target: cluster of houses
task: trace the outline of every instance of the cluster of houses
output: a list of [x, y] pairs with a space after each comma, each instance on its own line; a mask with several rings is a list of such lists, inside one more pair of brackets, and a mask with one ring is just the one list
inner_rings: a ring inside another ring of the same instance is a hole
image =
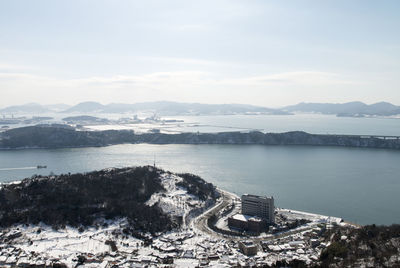
[[[178, 230], [154, 236], [147, 234], [147, 240], [143, 241], [123, 233], [122, 230], [127, 223], [123, 220], [110, 222], [107, 228], [92, 228], [83, 232], [71, 227], [60, 230], [54, 230], [50, 227], [25, 226], [13, 227], [0, 232], [0, 267], [75, 267], [81, 265], [85, 267], [203, 267], [211, 266], [226, 267], [247, 267], [267, 265], [272, 265], [279, 261], [301, 260], [309, 264], [318, 260], [321, 252], [328, 244], [321, 235], [327, 227], [332, 225], [332, 218], [325, 216], [281, 209], [275, 209], [273, 197], [264, 197], [252, 195], [242, 195], [240, 209], [234, 205], [230, 208], [230, 212], [226, 213], [228, 228], [263, 234], [258, 236], [233, 236], [214, 233], [205, 233], [192, 225], [188, 225], [182, 230]], [[298, 219], [307, 219], [309, 223], [279, 234], [274, 234], [270, 229]], [[176, 194], [180, 192], [170, 190]], [[340, 222], [339, 218], [334, 221]]]
[[[91, 251], [84, 247], [69, 256], [65, 255], [52, 256], [52, 253], [39, 243], [35, 251], [26, 246], [31, 242], [23, 235], [0, 245], [0, 267], [74, 267], [81, 262], [86, 267], [149, 267], [153, 266], [162, 267], [206, 267], [210, 265], [217, 265], [221, 267], [246, 267], [266, 264], [271, 265], [280, 260], [292, 260], [297, 259], [310, 263], [317, 260], [322, 249], [328, 245], [319, 237], [323, 226], [320, 227], [316, 226], [310, 229], [278, 239], [262, 239], [258, 240], [234, 239], [221, 239], [202, 234], [193, 229], [180, 232], [171, 232], [155, 238], [147, 245], [141, 241], [128, 237], [116, 236], [110, 232], [100, 241], [100, 237], [92, 236], [91, 240], [95, 240], [106, 245], [106, 248], [101, 249], [96, 252], [94, 246]], [[72, 244], [78, 240], [70, 235], [58, 236], [59, 243], [62, 239], [70, 239]], [[47, 236], [42, 236], [42, 243], [46, 244], [46, 240], [53, 236], [49, 230]], [[112, 244], [106, 241], [115, 241], [114, 249]]]

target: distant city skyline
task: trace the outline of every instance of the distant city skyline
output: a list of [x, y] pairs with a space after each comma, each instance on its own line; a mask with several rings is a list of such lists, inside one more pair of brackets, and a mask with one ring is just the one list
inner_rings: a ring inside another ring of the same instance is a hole
[[314, 1], [301, 2], [279, 1], [176, 1], [134, 1], [124, 0], [110, 1], [98, 0], [58, 2], [49, 0], [35, 1], [0, 1], [0, 107], [30, 103], [50, 104], [61, 103], [72, 105], [86, 101], [95, 101], [103, 104], [114, 103], [133, 103], [151, 101], [169, 101], [219, 104], [224, 103], [240, 103], [275, 108], [306, 102], [341, 103], [359, 100], [368, 104], [384, 101], [400, 106], [400, 34], [399, 1]]

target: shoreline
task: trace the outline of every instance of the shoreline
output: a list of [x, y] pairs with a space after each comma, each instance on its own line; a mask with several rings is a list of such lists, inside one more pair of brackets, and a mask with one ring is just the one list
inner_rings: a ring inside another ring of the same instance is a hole
[[400, 136], [376, 135], [361, 135], [317, 134], [312, 134], [302, 131], [294, 131], [279, 133], [264, 133], [259, 131], [239, 132], [222, 132], [212, 133], [188, 132], [177, 134], [151, 133], [146, 133], [138, 134], [133, 131], [120, 130], [100, 131], [78, 131], [74, 129], [59, 127], [52, 125], [26, 127], [13, 129], [0, 133], [0, 150], [26, 149], [30, 148], [37, 149], [74, 148], [91, 147], [100, 147], [121, 144], [216, 144], [270, 145], [283, 146], [289, 145], [346, 147], [384, 149], [400, 150]]
[[216, 188], [221, 195], [221, 200], [212, 207], [208, 209], [198, 216], [192, 221], [191, 226], [196, 228], [201, 233], [211, 236], [223, 239], [228, 239], [238, 241], [245, 239], [256, 241], [273, 241], [279, 238], [284, 238], [299, 233], [316, 228], [321, 224], [325, 224], [327, 226], [332, 226], [334, 225], [343, 227], [350, 226], [354, 228], [358, 228], [363, 227], [343, 220], [342, 218], [295, 210], [279, 208], [275, 208], [275, 212], [285, 216], [291, 219], [304, 219], [310, 222], [295, 228], [272, 234], [263, 232], [256, 236], [225, 234], [215, 230], [212, 230], [208, 225], [208, 219], [214, 215], [219, 214], [225, 208], [233, 203], [235, 199], [239, 199], [239, 196], [235, 194], [220, 188]]
[[[239, 209], [238, 195], [218, 187], [212, 188], [221, 194], [209, 208], [206, 203], [196, 199], [184, 189], [179, 188], [176, 183], [180, 180], [177, 174], [161, 170], [160, 179], [165, 191], [154, 192], [144, 204], [152, 206], [155, 202], [159, 202], [161, 210], [172, 215], [187, 215], [192, 211], [201, 208], [205, 210], [198, 216], [191, 218], [190, 224], [184, 224], [168, 231], [152, 234], [146, 234], [144, 239], [124, 233], [123, 229], [130, 224], [128, 218], [120, 217], [109, 220], [98, 218], [95, 225], [89, 225], [84, 228], [67, 226], [55, 229], [49, 225], [42, 224], [17, 224], [0, 229], [0, 257], [0, 267], [14, 267], [25, 262], [29, 264], [41, 262], [64, 264], [68, 267], [76, 267], [79, 260], [78, 256], [83, 256], [82, 260], [90, 267], [110, 267], [106, 265], [119, 263], [119, 265], [150, 263], [155, 265], [164, 264], [166, 260], [171, 260], [175, 267], [198, 267], [205, 259], [210, 266], [232, 267], [240, 264], [244, 266], [251, 262], [271, 265], [281, 260], [293, 261], [293, 255], [307, 264], [318, 263], [322, 251], [327, 248], [331, 242], [330, 236], [324, 234], [331, 229], [328, 225], [336, 225], [344, 230], [354, 229], [340, 218], [295, 210], [276, 208], [277, 213], [287, 216], [279, 221], [278, 226], [288, 225], [294, 221], [305, 219], [301, 224], [287, 229], [279, 229], [278, 232], [264, 233], [257, 237], [249, 236], [236, 236], [218, 233], [208, 226], [208, 219], [233, 204]], [[249, 256], [240, 248], [244, 241], [250, 241], [256, 246], [256, 254]], [[190, 208], [189, 204], [199, 205]], [[228, 215], [220, 214], [221, 219]], [[22, 182], [15, 180], [13, 184]], [[184, 213], [179, 213], [181, 207]]]
[[[335, 222], [336, 224], [341, 223], [342, 223], [358, 228], [365, 226], [365, 225], [358, 224], [351, 222], [339, 217], [320, 214], [309, 212], [290, 209], [286, 208], [282, 208], [276, 207], [276, 211], [286, 212], [290, 212], [294, 214], [302, 215], [304, 217], [310, 217], [324, 219], [329, 219], [330, 222]], [[228, 191], [216, 186], [216, 190], [222, 195], [223, 192], [227, 195], [231, 196], [231, 199], [241, 199], [239, 198], [241, 197], [234, 193]], [[19, 180], [15, 180], [7, 182], [0, 182], [0, 189], [1, 191], [3, 185], [16, 184], [17, 184], [21, 183], [23, 179]], [[204, 214], [208, 213], [214, 209], [220, 204], [216, 203], [215, 205], [209, 208], [205, 211], [193, 219], [191, 224], [198, 218]], [[207, 227], [211, 232], [216, 232], [212, 230]], [[373, 225], [373, 223], [371, 224], [366, 224], [369, 225]], [[105, 170], [109, 169], [110, 168], [106, 168]], [[387, 225], [382, 225], [385, 226], [389, 226]], [[223, 201], [219, 202], [222, 203]]]

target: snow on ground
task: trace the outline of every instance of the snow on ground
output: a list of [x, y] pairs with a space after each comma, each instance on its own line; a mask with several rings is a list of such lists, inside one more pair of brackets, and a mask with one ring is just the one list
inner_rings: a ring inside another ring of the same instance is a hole
[[159, 130], [161, 134], [162, 133], [171, 134], [175, 134], [184, 132], [184, 129], [193, 125], [180, 122], [178, 123], [165, 123], [159, 122], [161, 123], [146, 123], [124, 124], [116, 124], [94, 125], [84, 125], [83, 128], [87, 130], [95, 131], [114, 130], [132, 130], [136, 133], [148, 133], [155, 129]]
[[[0, 266], [13, 267], [27, 263], [53, 263], [59, 261], [70, 267], [75, 267], [78, 262], [78, 256], [85, 255], [86, 261], [84, 267], [110, 267], [114, 265], [121, 267], [132, 267], [132, 265], [145, 263], [160, 266], [164, 260], [173, 259], [173, 267], [197, 267], [201, 264], [217, 267], [248, 266], [274, 263], [278, 260], [302, 260], [308, 263], [317, 260], [321, 251], [326, 245], [318, 236], [320, 223], [327, 225], [339, 223], [343, 220], [338, 218], [292, 210], [277, 208], [277, 212], [289, 220], [304, 219], [312, 222], [294, 229], [274, 235], [265, 233], [256, 238], [258, 242], [258, 251], [257, 255], [250, 257], [243, 255], [238, 248], [238, 238], [226, 236], [218, 238], [207, 235], [198, 230], [189, 227], [165, 233], [153, 238], [152, 246], [145, 246], [143, 241], [123, 234], [122, 230], [128, 223], [126, 219], [99, 222], [98, 227], [91, 227], [82, 232], [75, 228], [68, 226], [64, 229], [55, 230], [43, 224], [32, 226], [19, 225], [1, 230], [0, 237], [3, 242], [0, 245]], [[177, 185], [183, 178], [169, 173], [165, 173], [159, 176], [165, 191], [153, 194], [146, 204], [150, 206], [157, 204], [164, 212], [172, 216], [185, 216], [192, 209], [204, 206], [204, 202], [192, 195], [188, 194], [186, 189]], [[228, 217], [240, 211], [240, 202], [236, 201], [233, 210], [227, 209], [221, 213]], [[217, 223], [220, 228], [226, 228], [226, 221], [221, 220]], [[111, 247], [114, 242], [117, 249]]]
[[146, 203], [146, 205], [151, 206], [157, 203], [157, 204], [163, 211], [163, 212], [173, 216], [184, 216], [192, 209], [196, 207], [201, 207], [205, 205], [204, 201], [199, 200], [196, 196], [189, 194], [186, 189], [177, 185], [177, 183], [182, 181], [182, 178], [173, 174], [165, 173], [160, 176], [161, 183], [166, 190], [165, 192], [159, 192], [152, 195], [150, 199]]
[[[228, 226], [228, 218], [233, 216], [236, 214], [240, 214], [241, 212], [241, 202], [239, 198], [237, 197], [236, 197], [233, 202], [235, 202], [231, 205], [233, 205], [233, 209], [228, 213], [227, 213], [223, 211], [222, 213], [224, 216], [219, 218], [216, 224], [214, 225], [218, 228], [222, 230], [228, 230], [229, 232], [230, 228]], [[229, 210], [230, 208], [231, 207], [227, 208]]]
[[18, 252], [18, 262], [24, 261], [23, 257], [31, 262], [39, 256], [42, 260], [60, 260], [72, 268], [76, 262], [77, 256], [84, 254], [90, 256], [103, 257], [113, 251], [107, 241], [115, 241], [119, 251], [132, 251], [132, 248], [136, 248], [143, 242], [130, 236], [125, 236], [121, 234], [121, 228], [127, 224], [127, 220], [122, 219], [111, 221], [104, 221], [107, 225], [97, 228], [91, 227], [82, 232], [75, 228], [68, 226], [64, 229], [55, 230], [49, 226], [43, 224], [26, 226], [22, 225], [12, 227], [5, 231], [3, 236], [6, 237], [20, 232], [20, 236], [12, 240], [11, 248], [3, 245], [3, 249], [0, 253], [1, 256], [7, 256], [11, 257], [17, 254], [8, 254], [7, 249], [12, 249], [12, 252]]
[[4, 182], [0, 183], [0, 191], [3, 187], [3, 185], [14, 184], [19, 184], [22, 182], [20, 181], [12, 181], [8, 182]]
[[[156, 256], [163, 258], [167, 252], [172, 257], [179, 257], [176, 253], [179, 247], [185, 249], [186, 245], [174, 242], [194, 237], [194, 233], [178, 230], [163, 235], [154, 241], [154, 249], [150, 247], [144, 247], [142, 241], [122, 233], [124, 226], [129, 224], [125, 218], [112, 221], [100, 221], [96, 228], [91, 226], [83, 231], [69, 226], [63, 229], [56, 230], [44, 224], [34, 225], [19, 225], [4, 229], [0, 233], [1, 242], [0, 247], [0, 266], [4, 264], [11, 266], [26, 262], [30, 264], [43, 260], [50, 261], [60, 260], [69, 267], [75, 267], [79, 255], [83, 255], [87, 258], [93, 258], [96, 264], [92, 267], [104, 267], [111, 262], [117, 262], [121, 265], [129, 259], [129, 263], [155, 262]], [[165, 173], [160, 176], [161, 184], [167, 190], [153, 194], [146, 204], [150, 206], [156, 204], [166, 213], [172, 216], [186, 216], [190, 210], [204, 206], [205, 202], [200, 200], [195, 196], [187, 193], [186, 189], [176, 184], [182, 181], [181, 177], [169, 173]], [[109, 241], [115, 241], [119, 253], [114, 253]], [[196, 246], [198, 242], [189, 242], [188, 246]], [[199, 264], [195, 259], [194, 263]]]
[[[4, 230], [0, 234], [2, 238], [20, 234], [17, 238], [13, 238], [11, 243], [3, 243], [0, 247], [0, 263], [9, 263], [12, 268], [14, 264], [50, 262], [58, 259], [69, 267], [76, 267], [78, 256], [84, 255], [87, 261], [83, 267], [110, 267], [114, 265], [121, 267], [131, 267], [135, 264], [142, 264], [146, 263], [161, 266], [160, 261], [169, 258], [173, 259], [173, 267], [197, 267], [202, 263], [206, 263], [211, 267], [231, 267], [239, 264], [245, 266], [267, 264], [271, 265], [278, 260], [302, 260], [308, 263], [317, 260], [321, 251], [326, 245], [317, 241], [318, 237], [317, 233], [320, 229], [316, 225], [311, 229], [303, 230], [283, 237], [271, 239], [261, 238], [257, 255], [250, 257], [243, 255], [239, 250], [237, 241], [233, 241], [228, 237], [224, 239], [211, 237], [195, 230], [187, 229], [171, 231], [154, 238], [151, 246], [145, 246], [142, 241], [125, 235], [120, 232], [128, 222], [123, 219], [109, 221], [97, 229], [93, 227], [81, 232], [76, 228], [68, 227], [64, 229], [56, 230], [43, 224], [35, 226], [16, 226]], [[183, 190], [176, 186], [180, 178], [167, 173], [162, 179], [168, 194], [157, 193], [149, 203], [155, 204], [157, 202], [170, 203], [176, 196], [180, 196]], [[289, 216], [302, 218], [307, 217], [317, 222], [328, 217], [320, 215], [299, 212], [283, 211]], [[118, 250], [114, 251], [107, 241], [114, 241]], [[312, 245], [313, 240], [319, 243]]]
[[334, 223], [338, 224], [342, 222], [342, 218], [335, 217], [331, 216], [327, 216], [318, 214], [311, 213], [299, 211], [280, 208], [275, 208], [279, 215], [280, 214], [284, 216], [289, 220], [302, 219], [308, 220], [312, 222], [330, 223]]

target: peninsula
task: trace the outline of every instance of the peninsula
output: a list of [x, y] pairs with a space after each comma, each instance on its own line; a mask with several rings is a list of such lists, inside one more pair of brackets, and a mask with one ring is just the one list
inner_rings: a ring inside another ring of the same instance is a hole
[[283, 133], [265, 133], [257, 131], [249, 132], [191, 133], [168, 134], [160, 133], [147, 133], [137, 134], [131, 130], [121, 130], [91, 131], [79, 130], [67, 125], [56, 125], [40, 125], [11, 129], [0, 133], [0, 149], [41, 148], [59, 148], [82, 147], [97, 147], [127, 143], [136, 144], [140, 143], [157, 144], [247, 144], [270, 145], [297, 145], [320, 146], [358, 147], [365, 148], [400, 149], [400, 136], [347, 135], [315, 134], [311, 134], [300, 131], [295, 131]]

